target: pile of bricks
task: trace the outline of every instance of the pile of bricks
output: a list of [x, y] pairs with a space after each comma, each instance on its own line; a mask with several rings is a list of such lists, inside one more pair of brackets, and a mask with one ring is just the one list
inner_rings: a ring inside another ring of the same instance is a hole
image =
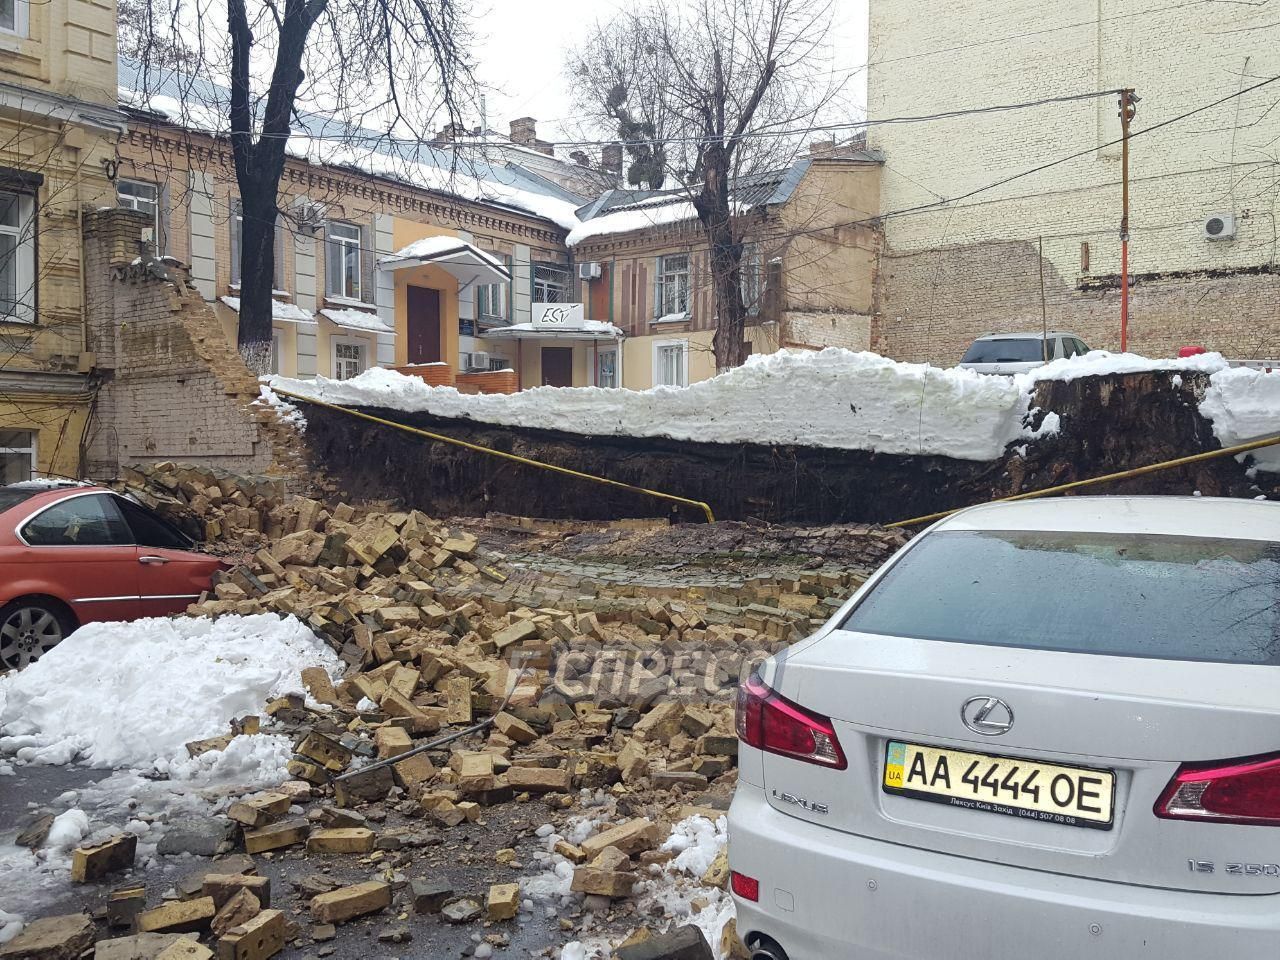
[[[373, 865], [426, 843], [422, 830], [440, 834], [484, 820], [499, 805], [534, 802], [546, 811], [537, 817], [569, 816], [585, 793], [610, 795], [626, 814], [577, 845], [563, 840], [554, 851], [574, 864], [572, 888], [602, 913], [631, 897], [637, 880], [671, 857], [658, 849], [673, 822], [693, 814], [722, 815], [735, 783], [737, 750], [731, 695], [747, 658], [777, 651], [820, 623], [858, 581], [825, 572], [757, 585], [756, 602], [738, 606], [697, 595], [643, 596], [607, 583], [576, 583], [571, 593], [520, 580], [520, 571], [473, 536], [414, 511], [379, 510], [288, 495], [277, 480], [233, 477], [194, 467], [162, 464], [131, 472], [123, 483], [134, 495], [240, 554], [244, 562], [224, 573], [189, 612], [207, 616], [270, 612], [297, 616], [333, 647], [347, 667], [336, 683], [319, 665], [301, 672], [298, 692], [263, 705], [262, 716], [236, 719], [227, 735], [187, 744], [193, 757], [264, 730], [293, 736], [292, 779], [269, 792], [240, 797], [224, 811], [228, 834], [244, 853], [199, 875], [179, 890], [180, 899], [147, 908], [142, 888], [113, 891], [108, 908], [129, 941], [157, 934], [174, 938], [155, 956], [261, 960], [302, 939], [300, 919], [319, 929], [389, 910], [437, 915], [449, 923], [503, 924], [516, 917], [521, 903], [518, 883], [498, 883], [468, 893], [423, 878], [396, 883], [377, 877], [349, 886], [317, 883], [306, 889], [308, 916], [296, 919], [271, 906], [270, 884], [253, 867], [257, 856], [347, 857]], [[74, 853], [73, 880], [98, 883], [133, 865], [136, 839], [123, 835]], [[702, 881], [724, 889], [728, 870], [720, 860]], [[422, 826], [384, 830], [388, 810]], [[432, 740], [479, 725], [469, 735], [414, 753]]]

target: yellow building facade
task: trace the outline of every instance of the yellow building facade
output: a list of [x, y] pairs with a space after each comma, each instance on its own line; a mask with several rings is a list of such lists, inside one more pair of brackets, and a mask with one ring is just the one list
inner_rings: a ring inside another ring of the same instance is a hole
[[94, 360], [86, 348], [85, 287], [82, 236], [82, 212], [114, 203], [115, 145], [125, 126], [116, 106], [116, 5], [82, 0], [11, 0], [0, 5], [0, 484], [42, 474], [79, 475], [82, 441], [91, 406], [89, 373]]

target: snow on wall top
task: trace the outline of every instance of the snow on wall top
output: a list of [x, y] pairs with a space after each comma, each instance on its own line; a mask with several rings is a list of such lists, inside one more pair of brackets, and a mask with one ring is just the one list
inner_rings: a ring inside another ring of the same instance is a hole
[[[270, 387], [339, 405], [373, 406], [497, 424], [596, 435], [656, 437], [705, 442], [779, 444], [861, 450], [898, 455], [937, 455], [983, 462], [999, 458], [1009, 443], [1057, 431], [1058, 417], [1051, 412], [1034, 434], [1025, 423], [1036, 382], [1156, 370], [1210, 373], [1212, 386], [1201, 408], [1224, 445], [1280, 431], [1280, 375], [1230, 368], [1220, 355], [1209, 354], [1174, 360], [1152, 360], [1134, 355], [1099, 352], [1053, 362], [1033, 372], [1007, 377], [893, 361], [877, 355], [829, 348], [820, 352], [787, 351], [752, 358], [742, 367], [686, 388], [657, 387], [644, 391], [590, 387], [570, 388], [539, 387], [511, 395], [468, 395], [377, 367], [346, 381], [271, 378]], [[1280, 471], [1280, 450], [1255, 453], [1263, 469]]]

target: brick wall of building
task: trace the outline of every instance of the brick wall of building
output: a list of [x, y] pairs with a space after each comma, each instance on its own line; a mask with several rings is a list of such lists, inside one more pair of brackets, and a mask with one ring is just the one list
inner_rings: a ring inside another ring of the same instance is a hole
[[[1238, 95], [1261, 80], [1280, 73], [1274, 14], [1254, 4], [1192, 4], [1162, 11], [1141, 0], [1067, 0], [1049, 7], [1035, 0], [1011, 0], [995, 5], [968, 0], [870, 0], [872, 64], [868, 68], [868, 109], [872, 118], [915, 116], [1045, 100], [1038, 106], [870, 128], [869, 143], [886, 154], [881, 196], [886, 246], [878, 275], [875, 344], [894, 358], [954, 363], [975, 334], [1040, 326], [1039, 245], [1043, 242], [1049, 325], [1075, 330], [1095, 348], [1119, 347], [1118, 303], [1108, 283], [1120, 273], [1121, 131], [1116, 93], [1061, 102], [1060, 98], [1131, 87], [1141, 96], [1131, 142], [1131, 274], [1137, 278], [1131, 349], [1161, 354], [1189, 342], [1250, 358], [1280, 351], [1280, 314], [1276, 308], [1277, 218], [1280, 214], [1279, 113], [1275, 85]], [[1206, 241], [1203, 224], [1217, 213], [1235, 216], [1239, 229], [1232, 240]]]
[[139, 213], [109, 208], [86, 215], [85, 238], [90, 343], [98, 359], [98, 389], [88, 441], [88, 473], [92, 476], [114, 476], [122, 465], [177, 459], [253, 473], [286, 470], [299, 461], [297, 439], [267, 408], [250, 406], [258, 394], [257, 382], [223, 334], [219, 321], [183, 269], [157, 261], [137, 262], [137, 244], [146, 221]]

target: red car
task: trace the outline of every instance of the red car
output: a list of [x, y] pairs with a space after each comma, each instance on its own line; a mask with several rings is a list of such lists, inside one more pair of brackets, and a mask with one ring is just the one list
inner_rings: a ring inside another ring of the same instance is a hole
[[100, 487], [32, 482], [0, 487], [0, 668], [21, 669], [85, 622], [116, 621], [180, 613], [210, 586], [213, 573], [228, 566], [217, 558], [194, 551], [194, 541], [150, 510], [125, 497]]

